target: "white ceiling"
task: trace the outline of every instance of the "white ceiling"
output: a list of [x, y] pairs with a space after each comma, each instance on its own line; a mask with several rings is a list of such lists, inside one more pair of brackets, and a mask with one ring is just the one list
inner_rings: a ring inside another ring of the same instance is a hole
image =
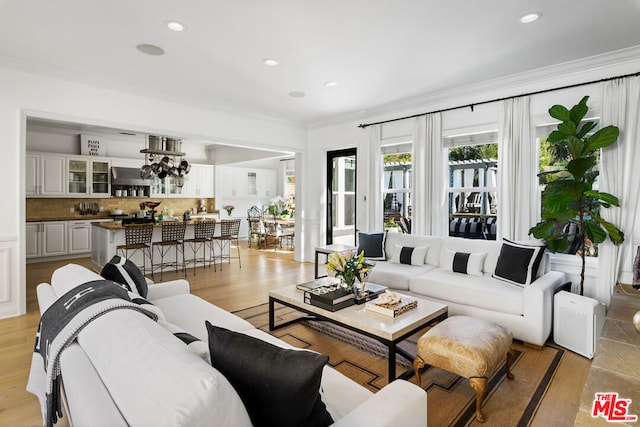
[[[204, 107], [311, 124], [350, 114], [361, 114], [411, 98], [565, 62], [640, 45], [640, 0], [270, 0], [187, 0], [0, 0], [0, 65]], [[143, 43], [158, 45], [166, 51], [162, 56], [143, 55], [134, 46]], [[537, 22], [523, 26], [518, 20], [521, 15], [535, 11], [544, 14]], [[166, 20], [178, 20], [187, 26], [186, 32], [172, 32], [165, 27]], [[278, 67], [266, 67], [261, 60], [274, 57], [281, 62]], [[307, 96], [295, 99], [287, 94], [293, 91], [303, 91]], [[326, 88], [326, 81], [339, 82], [338, 87]]]

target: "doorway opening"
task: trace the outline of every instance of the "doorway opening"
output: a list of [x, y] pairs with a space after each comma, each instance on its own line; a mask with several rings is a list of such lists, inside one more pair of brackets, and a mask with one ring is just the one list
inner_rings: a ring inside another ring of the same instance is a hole
[[327, 181], [326, 244], [341, 244], [355, 246], [356, 240], [356, 226], [357, 152], [355, 148], [327, 152]]

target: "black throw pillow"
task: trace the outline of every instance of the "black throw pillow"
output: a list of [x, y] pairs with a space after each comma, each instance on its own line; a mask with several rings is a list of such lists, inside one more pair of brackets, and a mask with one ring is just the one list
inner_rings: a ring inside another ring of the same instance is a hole
[[327, 426], [334, 423], [321, 398], [319, 391], [323, 368], [329, 360], [328, 356], [308, 351], [281, 348], [256, 338], [213, 325], [206, 320], [212, 366], [223, 374], [240, 396], [254, 426]]
[[386, 232], [374, 233], [359, 232], [358, 237], [359, 246], [358, 249], [358, 253], [364, 251], [364, 255], [367, 259], [374, 260], [386, 260], [385, 249], [385, 244]]
[[536, 275], [544, 254], [544, 247], [521, 244], [504, 239], [498, 259], [495, 271], [493, 277], [497, 278], [522, 287], [530, 285], [536, 279]]
[[131, 261], [116, 255], [104, 266], [100, 274], [104, 278], [127, 286], [130, 291], [136, 292], [146, 300], [148, 292], [148, 287], [147, 282], [144, 276], [137, 266]]

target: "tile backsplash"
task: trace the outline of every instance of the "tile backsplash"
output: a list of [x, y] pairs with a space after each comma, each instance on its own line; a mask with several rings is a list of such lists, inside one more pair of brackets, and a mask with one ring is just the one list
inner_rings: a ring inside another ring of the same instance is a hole
[[[196, 198], [82, 198], [26, 198], [26, 221], [33, 221], [87, 219], [104, 218], [110, 218], [110, 211], [116, 209], [122, 209], [124, 214], [137, 213], [141, 208], [141, 203], [145, 201], [158, 201], [162, 204], [157, 208], [158, 212], [165, 206], [174, 211], [175, 216], [193, 208], [197, 209], [202, 199]], [[95, 203], [103, 210], [95, 215], [81, 215], [76, 206], [81, 202]], [[214, 212], [214, 198], [204, 199], [209, 213]], [[74, 213], [70, 212], [73, 207]]]

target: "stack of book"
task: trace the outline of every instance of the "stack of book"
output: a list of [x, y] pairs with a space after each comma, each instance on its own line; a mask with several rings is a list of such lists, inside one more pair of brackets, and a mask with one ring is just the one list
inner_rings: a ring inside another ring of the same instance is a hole
[[304, 302], [333, 312], [352, 305], [354, 304], [354, 294], [337, 285], [330, 285], [328, 286], [323, 286], [308, 290], [304, 292]]
[[377, 300], [371, 301], [366, 303], [365, 308], [368, 310], [382, 314], [392, 317], [396, 317], [412, 309], [417, 307], [417, 300], [413, 298], [406, 296], [402, 295], [400, 301], [396, 303], [382, 303]]

